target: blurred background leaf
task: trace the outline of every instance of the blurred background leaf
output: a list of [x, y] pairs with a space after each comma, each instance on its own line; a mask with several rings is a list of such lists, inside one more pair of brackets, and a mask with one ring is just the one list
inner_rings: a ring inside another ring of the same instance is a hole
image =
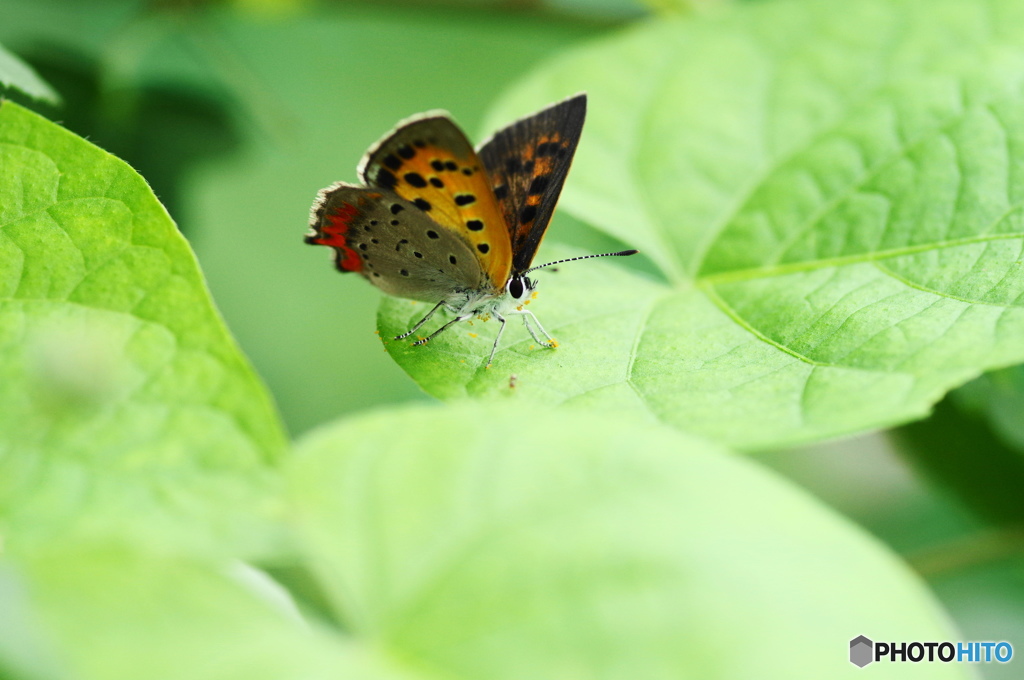
[[[355, 637], [450, 677], [591, 677], [840, 678], [860, 673], [835, 651], [851, 638], [851, 627], [873, 631], [884, 640], [909, 629], [929, 640], [955, 636], [914, 576], [878, 544], [801, 492], [748, 461], [662, 426], [573, 410], [532, 413], [525, 429], [520, 414], [507, 403], [408, 408], [369, 415], [317, 431], [302, 442], [290, 464], [291, 487], [307, 554], [332, 602], [335, 616]], [[971, 677], [970, 667], [947, 664], [929, 668], [930, 677]], [[872, 672], [906, 678], [903, 666], [883, 664]], [[792, 640], [802, 641], [799, 664], [792, 660]]]
[[[841, 441], [759, 454], [756, 459], [784, 475], [903, 555], [940, 599], [955, 622], [962, 640], [1010, 640], [1015, 646], [1024, 636], [1024, 544], [1018, 535], [995, 528], [986, 517], [964, 504], [960, 495], [928, 473], [902, 449], [908, 444], [901, 435], [873, 434]], [[1015, 680], [1020, 672], [1011, 664], [987, 664], [976, 670], [987, 680]], [[988, 464], [984, 450], [973, 451], [976, 466], [984, 471]], [[929, 425], [932, 419], [909, 426], [915, 428]], [[941, 409], [933, 418], [941, 428]], [[942, 449], [933, 453], [946, 456]]]
[[[302, 621], [287, 605], [276, 602], [255, 571], [242, 565], [185, 559], [170, 553], [106, 543], [55, 545], [35, 555], [3, 562], [4, 574], [10, 574], [23, 599], [33, 606], [33, 620], [44, 625], [59, 648], [64, 680], [133, 680], [142, 677], [164, 680], [209, 680], [302, 678], [320, 680], [351, 677], [372, 680], [398, 680], [415, 677], [384, 661], [379, 651], [361, 647], [321, 626]], [[28, 675], [20, 666], [10, 680], [40, 680], [59, 676]], [[0, 665], [6, 650], [0, 645]]]
[[990, 378], [985, 376], [940, 402], [929, 419], [900, 428], [894, 432], [903, 444], [903, 450], [925, 474], [933, 476], [935, 481], [959, 496], [966, 504], [997, 525], [1024, 529], [1024, 503], [1021, 498], [1024, 487], [1024, 454], [1008, 445], [985, 419], [985, 414], [966, 409], [960, 404], [964, 389], [976, 394], [987, 389]]
[[54, 680], [71, 678], [60, 659], [57, 646], [43, 624], [20, 574], [9, 563], [0, 563], [0, 678], [7, 680]]
[[1005, 445], [1013, 450], [1019, 455], [1024, 455], [1024, 366], [1017, 366], [989, 373], [970, 383], [953, 393], [954, 400], [959, 409], [966, 413], [985, 420], [992, 428]]
[[15, 89], [33, 98], [50, 102], [55, 104], [59, 101], [59, 97], [49, 84], [42, 80], [34, 70], [13, 54], [0, 45], [0, 89], [7, 88]]
[[714, 10], [721, 8], [738, 0], [645, 0], [647, 5], [652, 9], [664, 13], [675, 13], [684, 14]]

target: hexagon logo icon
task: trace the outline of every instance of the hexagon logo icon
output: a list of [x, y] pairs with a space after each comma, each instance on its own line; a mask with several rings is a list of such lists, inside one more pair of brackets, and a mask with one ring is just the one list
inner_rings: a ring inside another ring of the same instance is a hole
[[869, 664], [873, 661], [873, 642], [864, 636], [860, 635], [850, 641], [850, 662], [858, 667], [862, 668]]

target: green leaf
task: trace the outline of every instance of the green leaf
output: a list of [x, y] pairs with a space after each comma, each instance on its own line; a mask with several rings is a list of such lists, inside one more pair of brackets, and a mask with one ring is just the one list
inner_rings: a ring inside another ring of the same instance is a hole
[[32, 68], [9, 51], [0, 44], [0, 87], [4, 87], [16, 89], [38, 100], [43, 100], [53, 104], [59, 104], [60, 96], [44, 81], [36, 73]]
[[707, 11], [719, 8], [721, 6], [738, 0], [644, 0], [646, 5], [655, 11], [665, 13], [678, 13], [682, 14], [696, 12]]
[[[409, 340], [395, 341], [391, 339], [407, 330], [431, 309], [433, 305], [384, 297], [378, 313], [378, 328], [388, 353], [430, 393], [443, 398], [466, 396], [527, 396], [558, 402], [586, 403], [597, 393], [603, 394], [598, 405], [616, 404], [622, 409], [643, 410], [643, 406], [625, 381], [637, 324], [641, 324], [650, 300], [663, 292], [663, 286], [602, 262], [572, 263], [557, 269], [538, 272], [539, 294], [529, 307], [561, 345], [555, 350], [541, 348], [514, 317], [505, 332], [491, 370], [483, 367], [494, 341], [497, 323], [476, 321], [457, 325], [426, 346], [412, 347]], [[543, 261], [582, 254], [576, 251], [545, 248], [538, 259]], [[517, 376], [515, 392], [508, 390], [511, 373]], [[600, 291], [600, 308], [594, 308], [593, 291]]]
[[[758, 466], [664, 427], [566, 409], [555, 414], [518, 409], [519, 403], [469, 404], [378, 413], [322, 430], [304, 440], [288, 465], [303, 543], [340, 620], [353, 635], [438, 678], [632, 678], [837, 678], [861, 672], [847, 662], [848, 641], [860, 633], [876, 639], [958, 639], [922, 584], [893, 556], [855, 526]], [[971, 669], [953, 664], [935, 664], [930, 677], [969, 677]], [[896, 663], [871, 669], [885, 677], [904, 677], [905, 669]]]
[[0, 106], [0, 530], [9, 546], [25, 542], [46, 542], [63, 531], [128, 532], [158, 544], [178, 540], [208, 547], [239, 544], [254, 549], [272, 539], [263, 520], [276, 509], [274, 463], [283, 450], [284, 435], [269, 397], [219, 318], [189, 247], [142, 178], [122, 162], [63, 129], [9, 102]]
[[[984, 371], [1024, 361], [1024, 269], [1022, 263], [1024, 172], [1024, 6], [1013, 0], [858, 0], [837, 4], [781, 1], [743, 4], [704, 18], [654, 21], [562, 56], [513, 90], [493, 114], [488, 130], [581, 89], [590, 94], [588, 121], [561, 207], [641, 252], [663, 272], [660, 284], [634, 276], [579, 263], [545, 279], [536, 310], [563, 347], [543, 360], [545, 376], [526, 391], [550, 405], [571, 401], [639, 411], [674, 426], [748, 449], [774, 447], [882, 427], [922, 417], [945, 392]], [[438, 339], [422, 358], [396, 351], [396, 358], [430, 393], [490, 394], [507, 386], [508, 374], [535, 371], [540, 353], [526, 355], [521, 333], [485, 372], [486, 340], [467, 354], [461, 339]], [[411, 316], [397, 303], [387, 303], [381, 313], [381, 334], [403, 328]], [[435, 376], [448, 372], [448, 384], [439, 389]]]
[[365, 678], [369, 680], [396, 680], [410, 676], [386, 666], [374, 650], [361, 648], [303, 620], [260, 573], [242, 566], [220, 566], [115, 546], [91, 545], [48, 550], [16, 563], [22, 590], [27, 596], [33, 620], [48, 636], [62, 665], [72, 672], [59, 676], [87, 680], [135, 680], [142, 677], [156, 680], [309, 679]]
[[1015, 528], [1024, 525], [1024, 506], [1021, 502], [1021, 490], [1024, 486], [1024, 425], [1020, 422], [1024, 409], [1024, 367], [1018, 366], [986, 374], [956, 390], [936, 406], [931, 418], [896, 429], [895, 437], [902, 445], [899, 451], [925, 474], [960, 499], [963, 503], [990, 522]]
[[986, 420], [996, 435], [1003, 441], [1004, 445], [1014, 450], [1019, 454], [1024, 454], [1024, 422], [1020, 416], [1024, 411], [1024, 364], [988, 373], [965, 385], [951, 395], [958, 407], [967, 414]]
[[55, 680], [69, 677], [51, 639], [46, 635], [30, 602], [25, 584], [10, 564], [0, 563], [0, 678], [7, 680]]
[[936, 406], [930, 418], [898, 428], [893, 435], [901, 445], [899, 451], [927, 476], [985, 519], [996, 524], [1018, 527], [1024, 524], [1024, 506], [1021, 502], [1021, 490], [1024, 486], [1024, 456], [999, 439], [982, 417], [957, 407], [957, 399], [951, 395]]

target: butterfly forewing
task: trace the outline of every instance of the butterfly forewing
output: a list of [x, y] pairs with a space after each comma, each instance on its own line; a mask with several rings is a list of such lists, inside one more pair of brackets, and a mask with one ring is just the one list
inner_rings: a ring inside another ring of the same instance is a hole
[[490, 284], [480, 266], [470, 244], [449, 229], [442, 228], [414, 205], [391, 191], [338, 183], [321, 191], [311, 215], [311, 232], [305, 239], [309, 243], [331, 246], [335, 252], [335, 263], [340, 270], [360, 273], [387, 294], [435, 303], [448, 297], [455, 290], [481, 290]]
[[465, 136], [447, 116], [437, 113], [423, 116], [403, 123], [368, 152], [360, 166], [360, 175], [368, 185], [395, 192], [410, 203], [425, 216], [469, 243], [494, 289], [501, 289], [510, 275], [512, 256], [511, 245], [502, 213], [494, 196], [482, 162]]
[[529, 268], [553, 213], [580, 138], [586, 111], [586, 94], [580, 94], [523, 119], [500, 131], [480, 147], [479, 155], [493, 184], [493, 190], [508, 226], [513, 255], [511, 272], [518, 273]]

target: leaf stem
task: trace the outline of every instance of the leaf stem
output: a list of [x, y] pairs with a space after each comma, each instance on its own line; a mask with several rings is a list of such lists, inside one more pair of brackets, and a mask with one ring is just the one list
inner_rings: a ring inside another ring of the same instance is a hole
[[978, 566], [1024, 554], [1024, 526], [1014, 525], [1000, 529], [990, 530], [958, 538], [911, 553], [906, 558], [910, 566], [926, 579], [933, 579]]

